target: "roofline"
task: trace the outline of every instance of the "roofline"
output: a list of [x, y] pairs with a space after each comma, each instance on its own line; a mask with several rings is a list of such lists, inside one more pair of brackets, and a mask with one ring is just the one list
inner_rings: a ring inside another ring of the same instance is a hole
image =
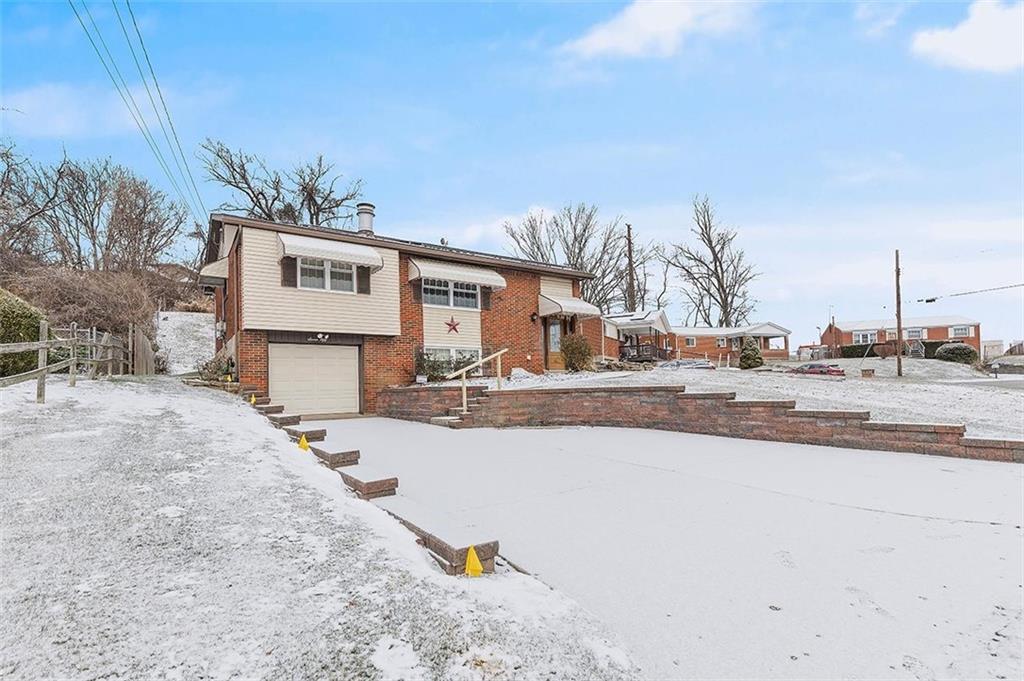
[[211, 233], [215, 223], [222, 225], [226, 223], [260, 229], [321, 238], [365, 245], [390, 248], [408, 254], [449, 261], [514, 269], [577, 279], [593, 279], [593, 274], [571, 268], [517, 258], [448, 247], [437, 247], [423, 243], [389, 237], [361, 235], [357, 233], [313, 226], [282, 223], [224, 213], [211, 213], [210, 218]]
[[[969, 325], [981, 325], [980, 321], [958, 315], [938, 315], [934, 317], [910, 317], [902, 319], [902, 326], [912, 328], [937, 328], [951, 325], [950, 323], [936, 324], [921, 324], [918, 320], [932, 320], [945, 317], [960, 319], [952, 325], [964, 324]], [[837, 320], [834, 324], [836, 329], [850, 331], [889, 329], [897, 329], [895, 317], [890, 325], [885, 319], [886, 325], [877, 327], [864, 326], [862, 322], [883, 321], [881, 320]], [[849, 324], [850, 322], [858, 322], [862, 325]]]

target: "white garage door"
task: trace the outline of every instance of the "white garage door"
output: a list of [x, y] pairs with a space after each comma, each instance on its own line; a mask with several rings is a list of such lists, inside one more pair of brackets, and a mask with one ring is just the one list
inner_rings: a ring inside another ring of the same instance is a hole
[[329, 346], [270, 343], [269, 348], [269, 389], [272, 403], [284, 405], [285, 413], [316, 414], [358, 413], [359, 409], [359, 352], [356, 346]]

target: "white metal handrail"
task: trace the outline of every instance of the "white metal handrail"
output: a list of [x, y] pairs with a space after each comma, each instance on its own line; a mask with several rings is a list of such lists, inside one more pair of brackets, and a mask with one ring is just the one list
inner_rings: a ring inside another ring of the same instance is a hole
[[496, 359], [496, 367], [497, 389], [501, 390], [502, 372], [502, 365], [501, 358], [509, 349], [505, 348], [445, 376], [445, 380], [451, 380], [458, 376], [461, 376], [462, 413], [468, 413], [467, 384], [466, 374], [470, 371], [475, 369], [487, 362]]

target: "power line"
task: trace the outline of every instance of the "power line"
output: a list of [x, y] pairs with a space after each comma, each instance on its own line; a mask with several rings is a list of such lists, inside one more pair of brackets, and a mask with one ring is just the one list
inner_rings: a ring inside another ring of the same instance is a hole
[[955, 297], [975, 294], [1009, 289], [1021, 287], [1024, 287], [1024, 283], [1018, 283], [1009, 285], [969, 291], [941, 295], [917, 300], [916, 302], [931, 303], [943, 298]]
[[156, 89], [178, 151], [203, 215], [205, 217], [206, 209], [182, 147], [181, 143], [165, 100], [149, 55], [135, 17], [134, 12], [129, 0], [125, 0], [131, 19]]
[[132, 42], [115, 1], [111, 0], [114, 10], [140, 77], [144, 86], [152, 108], [160, 127], [175, 165], [186, 189], [189, 193], [189, 200], [194, 202], [190, 209], [195, 216], [195, 207], [200, 207], [199, 214], [205, 213], [201, 200], [197, 199], [198, 195], [191, 193], [186, 176], [178, 157], [176, 154], [162, 117], [157, 107], [147, 79], [139, 61]]
[[[187, 207], [188, 203], [184, 197], [152, 136], [144, 119], [126, 83], [123, 90], [114, 73], [124, 81], [113, 57], [106, 45], [101, 33], [84, 1], [83, 7], [96, 31], [98, 38], [106, 51], [111, 63], [108, 65], [88, 28], [79, 13], [72, 0], [67, 0], [69, 4], [100, 62], [148, 145], [183, 204]], [[194, 212], [190, 207], [188, 212]]]

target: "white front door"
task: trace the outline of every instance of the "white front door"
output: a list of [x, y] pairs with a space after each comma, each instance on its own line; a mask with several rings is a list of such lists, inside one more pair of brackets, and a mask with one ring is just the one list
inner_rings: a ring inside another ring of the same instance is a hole
[[359, 348], [354, 346], [335, 346], [270, 343], [268, 356], [269, 392], [273, 404], [282, 404], [288, 414], [319, 415], [351, 413], [358, 413], [360, 408], [359, 391]]

